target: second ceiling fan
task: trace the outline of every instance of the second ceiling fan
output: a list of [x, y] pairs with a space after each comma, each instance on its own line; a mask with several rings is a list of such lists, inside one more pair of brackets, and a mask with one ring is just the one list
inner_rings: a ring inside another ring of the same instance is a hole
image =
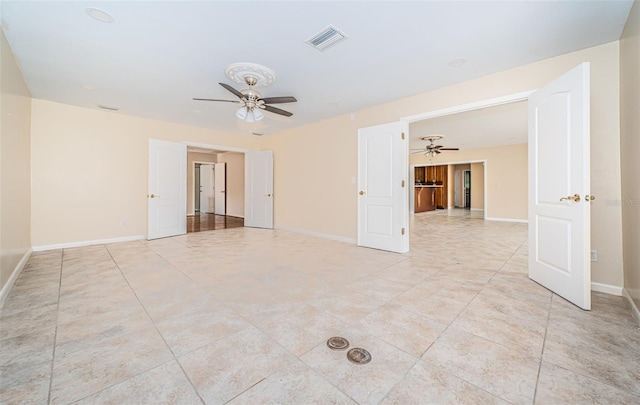
[[424, 141], [429, 141], [429, 145], [426, 145], [424, 149], [410, 149], [413, 151], [412, 154], [423, 153], [426, 155], [424, 156], [432, 157], [436, 155], [441, 153], [441, 151], [458, 151], [460, 148], [446, 148], [441, 145], [435, 145], [434, 142], [445, 137], [441, 135], [429, 135], [431, 136], [426, 136], [419, 138]]

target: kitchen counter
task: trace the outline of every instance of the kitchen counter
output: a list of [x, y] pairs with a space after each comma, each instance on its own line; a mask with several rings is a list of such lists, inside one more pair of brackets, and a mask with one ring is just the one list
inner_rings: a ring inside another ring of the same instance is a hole
[[414, 212], [418, 212], [429, 211], [435, 210], [435, 189], [443, 186], [439, 185], [416, 185], [415, 188]]

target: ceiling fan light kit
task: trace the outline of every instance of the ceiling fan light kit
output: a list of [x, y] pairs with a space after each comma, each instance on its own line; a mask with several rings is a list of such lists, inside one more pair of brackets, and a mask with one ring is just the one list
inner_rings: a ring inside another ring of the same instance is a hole
[[276, 76], [274, 71], [261, 65], [250, 63], [235, 63], [228, 66], [225, 71], [228, 78], [236, 82], [244, 84], [249, 88], [239, 91], [224, 83], [218, 83], [224, 88], [240, 99], [238, 100], [228, 100], [195, 98], [192, 100], [199, 101], [210, 101], [239, 103], [243, 105], [236, 112], [236, 117], [250, 123], [261, 120], [265, 117], [261, 110], [265, 110], [280, 115], [288, 117], [294, 115], [289, 112], [269, 105], [269, 104], [297, 102], [296, 98], [292, 96], [270, 97], [264, 98], [261, 93], [255, 90], [255, 86], [268, 86], [276, 81]]

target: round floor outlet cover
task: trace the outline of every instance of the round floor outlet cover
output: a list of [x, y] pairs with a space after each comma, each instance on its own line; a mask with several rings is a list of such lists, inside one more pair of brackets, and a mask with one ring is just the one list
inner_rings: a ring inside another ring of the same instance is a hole
[[342, 337], [332, 337], [328, 339], [327, 344], [328, 347], [333, 350], [343, 350], [349, 347], [349, 343], [348, 340]]
[[370, 353], [366, 350], [361, 348], [354, 348], [348, 351], [347, 356], [348, 360], [355, 364], [366, 364], [370, 362], [372, 358]]

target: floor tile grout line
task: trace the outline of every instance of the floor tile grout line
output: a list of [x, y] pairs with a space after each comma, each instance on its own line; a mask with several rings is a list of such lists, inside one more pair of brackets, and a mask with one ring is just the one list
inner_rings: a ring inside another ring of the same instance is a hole
[[538, 387], [540, 379], [540, 375], [542, 368], [543, 358], [546, 345], [546, 340], [550, 321], [554, 294], [552, 293], [549, 299], [548, 307], [547, 320], [545, 328], [545, 331], [543, 339], [543, 343], [539, 357], [539, 363], [534, 392], [533, 400], [533, 404], [535, 404], [536, 399], [538, 391]]
[[[488, 286], [490, 282], [495, 276], [499, 271], [496, 271], [492, 276], [487, 282], [483, 284], [482, 288], [469, 300], [465, 306], [446, 327], [439, 335], [437, 339], [425, 350], [425, 353], [444, 335], [460, 316], [471, 304], [482, 291]], [[464, 331], [465, 333], [469, 333], [475, 336], [491, 343], [500, 345], [500, 343], [494, 341], [470, 332]], [[475, 386], [476, 385], [464, 378], [453, 375], [461, 379], [466, 382]], [[496, 397], [506, 401], [505, 399], [498, 395], [488, 392], [492, 395]], [[509, 348], [519, 352], [521, 351], [510, 347]], [[534, 389], [534, 399], [535, 397], [535, 387]], [[536, 388], [537, 386], [537, 379], [536, 381]], [[420, 359], [425, 355], [423, 354]], [[528, 353], [526, 357], [529, 357]]]
[[[616, 390], [625, 390], [621, 387], [613, 385], [606, 381], [601, 380], [585, 374], [581, 372], [572, 370], [561, 365], [557, 364], [552, 361], [545, 361], [550, 364], [556, 367], [558, 367], [580, 376], [589, 380], [594, 381], [612, 388]], [[550, 307], [549, 320], [550, 321], [551, 312], [553, 303], [554, 300], [559, 299], [563, 299], [563, 298], [554, 293], [551, 298], [551, 303]], [[631, 392], [630, 394], [640, 398], [640, 393], [635, 393]], [[541, 362], [543, 361], [542, 356], [544, 353], [544, 345], [543, 347], [543, 352], [541, 356]], [[545, 344], [546, 342], [546, 330], [545, 332]]]
[[64, 248], [60, 255], [60, 275], [58, 283], [58, 298], [56, 304], [55, 328], [53, 344], [51, 366], [50, 373], [48, 394], [47, 403], [50, 404], [52, 399], [51, 396], [51, 392], [53, 387], [54, 365], [55, 367], [56, 353], [57, 339], [58, 327], [59, 313], [61, 292], [62, 280], [63, 276], [62, 276], [64, 260]]
[[239, 393], [230, 399], [224, 402], [224, 404], [228, 404], [229, 403], [235, 399], [239, 397], [250, 390], [254, 387], [258, 385], [267, 379], [269, 377], [263, 377], [263, 378], [253, 384], [245, 389], [245, 390]]
[[545, 362], [556, 367], [564, 370], [570, 373], [575, 374], [586, 379], [594, 382], [600, 384], [604, 385], [617, 391], [621, 391], [629, 394], [635, 397], [640, 398], [640, 393], [631, 392], [627, 391], [622, 387], [616, 386], [593, 377], [573, 370], [566, 367], [547, 360], [548, 361], [542, 360]]
[[[193, 382], [184, 369], [182, 365], [162, 334], [156, 324], [153, 318], [148, 311], [146, 307], [130, 283], [127, 277], [122, 270], [113, 256], [111, 252], [107, 246], [107, 251], [124, 279], [141, 306], [147, 315], [153, 326], [156, 331], [173, 357], [173, 359], [180, 368], [186, 378], [194, 391], [202, 403], [202, 404], [206, 404], [206, 403], [199, 392], [196, 388]], [[144, 371], [147, 372], [152, 369]]]
[[81, 401], [91, 397], [116, 386], [125, 383], [130, 380], [140, 376], [146, 373], [171, 363], [175, 360], [172, 359], [151, 368], [147, 370], [144, 370], [124, 380], [118, 381], [110, 385], [100, 389], [97, 391], [90, 393], [83, 397], [75, 400], [70, 404], [75, 404]]

